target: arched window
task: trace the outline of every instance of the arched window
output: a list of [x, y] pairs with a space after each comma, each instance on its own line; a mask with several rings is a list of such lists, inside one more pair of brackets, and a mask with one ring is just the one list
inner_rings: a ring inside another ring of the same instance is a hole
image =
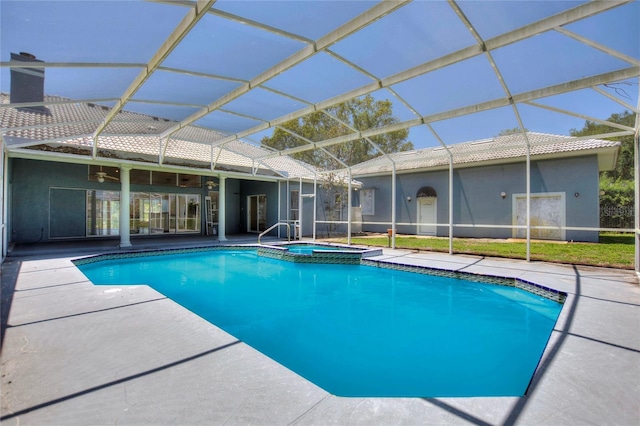
[[429, 197], [437, 197], [437, 193], [436, 193], [435, 189], [429, 186], [426, 186], [422, 187], [417, 191], [416, 198]]

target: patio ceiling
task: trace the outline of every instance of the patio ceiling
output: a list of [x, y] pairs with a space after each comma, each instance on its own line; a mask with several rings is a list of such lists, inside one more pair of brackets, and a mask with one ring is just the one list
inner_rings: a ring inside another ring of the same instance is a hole
[[[10, 156], [31, 155], [45, 144], [58, 149], [37, 152], [39, 156], [60, 155], [60, 147], [89, 163], [119, 159], [160, 166], [177, 165], [213, 173], [226, 170], [283, 177], [312, 177], [315, 169], [285, 156], [365, 138], [407, 128], [410, 140], [416, 148], [429, 148], [494, 137], [502, 130], [517, 128], [544, 133], [567, 135], [572, 128], [581, 128], [586, 119], [599, 122], [613, 113], [628, 110], [639, 114], [640, 39], [637, 24], [640, 8], [638, 1], [473, 2], [469, 1], [177, 1], [29, 1], [3, 0], [0, 4], [1, 26], [0, 50], [2, 138]], [[398, 123], [382, 127], [357, 129], [343, 125], [343, 135], [326, 140], [300, 139], [301, 146], [279, 150], [262, 146], [260, 141], [283, 123], [364, 95], [390, 100]], [[43, 101], [17, 103], [9, 98], [10, 70], [41, 69], [46, 72]], [[15, 118], [24, 107], [46, 107], [51, 114], [32, 123]], [[633, 128], [612, 124], [611, 133], [599, 137], [639, 133], [640, 119]], [[29, 52], [43, 62], [12, 61], [10, 53]], [[523, 145], [531, 143], [523, 131]]]

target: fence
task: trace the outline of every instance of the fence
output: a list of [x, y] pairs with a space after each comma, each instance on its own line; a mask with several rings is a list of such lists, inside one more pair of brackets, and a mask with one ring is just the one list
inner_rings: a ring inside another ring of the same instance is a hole
[[600, 228], [609, 228], [632, 229], [635, 227], [634, 220], [634, 206], [600, 206]]

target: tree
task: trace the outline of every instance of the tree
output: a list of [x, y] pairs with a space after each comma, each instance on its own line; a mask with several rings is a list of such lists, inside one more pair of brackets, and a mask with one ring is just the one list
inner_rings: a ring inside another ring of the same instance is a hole
[[[601, 211], [600, 220], [600, 226], [604, 228], [616, 227], [633, 228], [634, 200], [633, 190], [634, 168], [634, 135], [613, 138], [622, 143], [617, 163], [614, 170], [601, 173], [600, 178], [600, 207]], [[579, 130], [574, 129], [570, 132], [572, 136], [584, 136], [601, 134], [619, 130], [606, 125], [593, 122], [587, 120], [583, 128]], [[634, 128], [635, 122], [635, 115], [628, 111], [613, 114], [606, 120]]]
[[[280, 150], [309, 144], [295, 135], [316, 142], [354, 133], [351, 129], [330, 116], [335, 117], [359, 131], [386, 126], [397, 123], [398, 119], [393, 116], [392, 109], [392, 104], [389, 100], [377, 101], [370, 95], [355, 99], [325, 109], [329, 116], [323, 112], [317, 112], [286, 123], [280, 126], [288, 131], [276, 127], [272, 136], [263, 138], [261, 144]], [[293, 154], [292, 157], [313, 165], [322, 170], [330, 170], [342, 168], [341, 163], [330, 156], [332, 155], [348, 165], [353, 165], [381, 155], [370, 143], [363, 139], [352, 141], [325, 147], [331, 155], [322, 150], [318, 149]], [[390, 153], [414, 149], [413, 144], [407, 140], [409, 130], [403, 129], [369, 138], [385, 152]]]
[[[617, 164], [614, 170], [605, 173], [605, 176], [609, 177], [614, 180], [618, 179], [629, 180], [634, 180], [633, 164], [634, 162], [633, 135], [629, 135], [612, 139], [621, 142], [621, 148]], [[579, 130], [573, 129], [569, 132], [573, 136], [584, 136], [601, 134], [619, 130], [606, 125], [597, 123], [587, 120], [583, 128]], [[606, 120], [611, 122], [628, 126], [633, 128], [635, 125], [635, 115], [628, 111], [621, 113], [614, 113]]]
[[600, 200], [600, 207], [601, 211], [600, 219], [601, 227], [606, 228], [634, 228], [634, 182], [631, 180], [613, 179], [606, 176], [601, 176], [600, 183], [600, 189], [601, 193]]
[[[522, 132], [521, 128], [517, 127], [509, 129], [504, 129], [499, 132], [497, 136], [498, 137], [502, 136], [506, 136], [516, 134], [522, 134]], [[528, 129], [525, 128], [525, 132], [528, 132]]]

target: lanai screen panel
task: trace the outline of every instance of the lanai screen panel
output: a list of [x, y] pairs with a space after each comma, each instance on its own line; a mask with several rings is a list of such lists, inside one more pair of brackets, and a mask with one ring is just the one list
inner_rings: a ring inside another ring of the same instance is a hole
[[[306, 151], [326, 153], [358, 140], [373, 140], [399, 128], [409, 129], [409, 139], [417, 150], [490, 138], [509, 128], [564, 136], [588, 119], [604, 120], [612, 113], [627, 110], [638, 113], [638, 77], [640, 73], [640, 45], [637, 24], [640, 8], [638, 1], [576, 2], [359, 1], [355, 2], [313, 1], [262, 2], [258, 1], [93, 1], [89, 2], [4, 0], [0, 4], [1, 134], [10, 150], [30, 149], [47, 144], [85, 147], [92, 158], [108, 155], [160, 163], [182, 163], [187, 167], [228, 167], [251, 174], [266, 173], [292, 177], [310, 170], [289, 161], [272, 164], [277, 158]], [[365, 95], [392, 102], [396, 122], [385, 126], [354, 126], [340, 122], [337, 134], [327, 137], [302, 138], [290, 148], [251, 150], [236, 144], [259, 146], [261, 139], [286, 123]], [[25, 51], [40, 60], [27, 65], [44, 70], [44, 99], [25, 102], [11, 101], [11, 71], [31, 69], [10, 57]], [[25, 120], [21, 107], [67, 110]], [[336, 161], [325, 167], [345, 168], [356, 164]], [[634, 133], [638, 127], [632, 128], [612, 128], [612, 132]]]

